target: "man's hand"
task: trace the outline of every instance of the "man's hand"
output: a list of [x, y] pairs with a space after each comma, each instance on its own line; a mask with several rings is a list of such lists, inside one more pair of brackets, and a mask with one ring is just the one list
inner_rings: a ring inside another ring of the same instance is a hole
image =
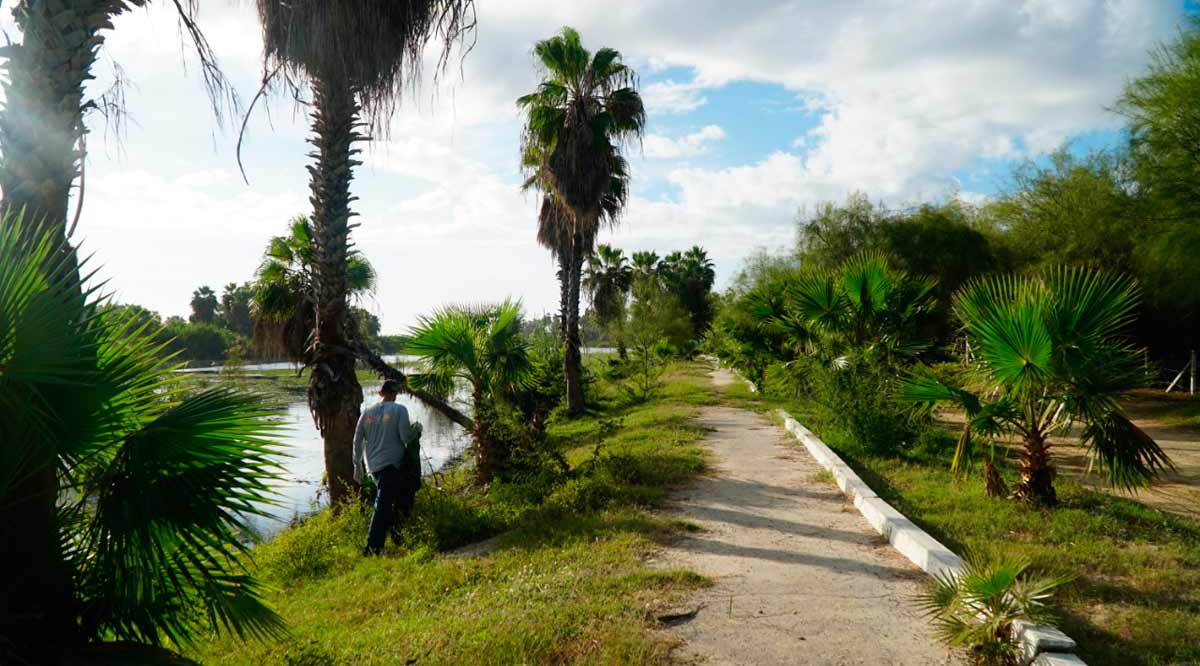
[[361, 485], [362, 479], [363, 474], [362, 469], [356, 466], [354, 470], [353, 477], [355, 483]]
[[419, 422], [414, 422], [410, 424], [410, 428], [414, 435], [414, 441], [420, 439], [423, 433], [423, 425]]

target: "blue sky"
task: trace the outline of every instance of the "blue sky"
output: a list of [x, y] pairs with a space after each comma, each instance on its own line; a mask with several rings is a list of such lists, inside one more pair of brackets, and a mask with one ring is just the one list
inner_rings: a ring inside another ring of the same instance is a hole
[[[631, 151], [635, 193], [622, 225], [601, 239], [623, 248], [665, 251], [701, 244], [714, 256], [722, 285], [754, 249], [789, 246], [797, 212], [857, 190], [896, 206], [942, 199], [956, 191], [975, 201], [996, 193], [1015, 162], [1039, 157], [1068, 140], [1081, 151], [1119, 141], [1120, 121], [1104, 109], [1146, 64], [1148, 48], [1172, 35], [1196, 2], [1137, 0], [1005, 0], [831, 3], [819, 1], [632, 0], [602, 4], [522, 0], [480, 0], [476, 48], [436, 83], [431, 75], [393, 118], [389, 134], [372, 144], [353, 184], [359, 215], [355, 240], [380, 271], [379, 291], [365, 305], [381, 316], [386, 331], [399, 332], [439, 303], [519, 297], [534, 315], [554, 308], [557, 292], [550, 256], [534, 243], [536, 199], [518, 192], [517, 148], [521, 123], [512, 101], [538, 82], [529, 50], [564, 24], [579, 28], [587, 45], [616, 47], [638, 71], [649, 118], [645, 142]], [[120, 300], [141, 303], [166, 314], [185, 314], [192, 289], [250, 279], [269, 236], [284, 231], [289, 217], [307, 211], [307, 118], [286, 100], [274, 99], [252, 116], [243, 155], [251, 184], [243, 184], [234, 159], [235, 122], [217, 126], [166, 2], [119, 18], [97, 72], [96, 91], [108, 86], [116, 62], [132, 84], [126, 93], [131, 120], [119, 142], [95, 117], [81, 232]], [[200, 22], [243, 99], [251, 98], [261, 77], [261, 42], [250, 3], [205, 1]], [[0, 23], [11, 35], [10, 0], [0, 0]]]

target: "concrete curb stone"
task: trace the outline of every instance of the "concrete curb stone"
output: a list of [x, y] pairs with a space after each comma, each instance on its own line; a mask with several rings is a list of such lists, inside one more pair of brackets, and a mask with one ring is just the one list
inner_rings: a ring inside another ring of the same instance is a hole
[[[799, 440], [814, 459], [832, 474], [838, 486], [875, 530], [887, 539], [894, 548], [930, 576], [959, 575], [963, 572], [963, 561], [959, 556], [935, 539], [882, 499], [829, 447], [781, 408], [778, 413], [789, 433]], [[1014, 635], [1022, 651], [1022, 663], [1028, 666], [1086, 666], [1086, 662], [1069, 652], [1076, 649], [1076, 642], [1055, 627], [1021, 622], [1014, 626]]]

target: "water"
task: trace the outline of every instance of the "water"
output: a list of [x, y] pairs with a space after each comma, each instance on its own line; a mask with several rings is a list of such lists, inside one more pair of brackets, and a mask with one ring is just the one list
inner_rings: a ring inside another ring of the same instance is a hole
[[[271, 536], [286, 527], [295, 518], [311, 515], [328, 501], [324, 493], [318, 493], [324, 473], [323, 441], [313, 421], [305, 398], [289, 404], [282, 421], [288, 426], [280, 435], [287, 457], [283, 461], [283, 479], [274, 487], [278, 502], [269, 508], [270, 518], [253, 517], [250, 526], [263, 537]], [[470, 439], [460, 426], [410, 396], [399, 396], [396, 401], [408, 409], [411, 422], [423, 424], [421, 446], [423, 473], [428, 474], [440, 470], [463, 454]], [[377, 402], [380, 382], [364, 385], [364, 408]], [[462, 403], [464, 395], [457, 395], [451, 399], [455, 407], [469, 412]]]

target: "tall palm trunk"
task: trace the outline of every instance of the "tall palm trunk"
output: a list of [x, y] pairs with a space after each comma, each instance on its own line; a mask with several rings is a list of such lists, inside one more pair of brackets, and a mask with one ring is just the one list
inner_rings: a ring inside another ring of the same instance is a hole
[[359, 152], [353, 145], [360, 140], [358, 106], [353, 88], [341, 77], [313, 77], [313, 137], [309, 140], [317, 150], [310, 154], [316, 163], [308, 167], [310, 175], [310, 200], [313, 206], [313, 216], [316, 287], [316, 321], [313, 342], [313, 361], [308, 392], [309, 406], [324, 440], [324, 455], [331, 502], [337, 508], [353, 495], [353, 437], [360, 411], [362, 392], [355, 373], [356, 360], [350, 344], [353, 333], [348, 313], [347, 262], [352, 198], [349, 189], [354, 167], [361, 163], [353, 157]]
[[1040, 432], [1033, 432], [1024, 437], [1024, 447], [1019, 464], [1020, 480], [1014, 490], [1013, 497], [1044, 506], [1053, 506], [1058, 503], [1053, 483], [1056, 472], [1050, 460], [1049, 446]]
[[568, 415], [579, 415], [585, 407], [582, 386], [582, 371], [580, 331], [579, 321], [581, 276], [585, 253], [583, 234], [576, 231], [573, 236], [568, 276], [566, 331], [564, 342], [564, 372]]
[[[132, 4], [115, 0], [78, 0], [62, 3], [28, 0], [16, 4], [13, 14], [21, 33], [21, 42], [7, 47], [3, 88], [5, 100], [0, 119], [0, 183], [5, 211], [24, 211], [27, 225], [46, 230], [60, 238], [66, 237], [70, 189], [79, 175], [83, 157], [84, 87], [103, 41], [101, 31], [111, 27], [110, 19]], [[58, 495], [54, 435], [46, 434], [43, 450], [37, 451], [26, 476], [12, 488], [10, 498], [0, 499], [0, 570], [20, 573], [8, 577], [0, 594], [0, 635], [7, 638], [16, 652], [35, 661], [52, 658], [51, 651], [65, 651], [80, 642], [75, 620], [73, 580], [65, 563], [58, 525], [56, 502]], [[72, 256], [62, 269], [79, 274], [73, 250], [65, 243], [62, 250]], [[82, 318], [83, 297], [81, 290], [71, 310]], [[63, 320], [63, 327], [79, 323]]]
[[567, 337], [567, 322], [570, 303], [570, 260], [566, 253], [560, 252], [556, 252], [558, 267], [556, 274], [559, 282], [560, 292], [559, 320], [560, 338], [565, 341]]

